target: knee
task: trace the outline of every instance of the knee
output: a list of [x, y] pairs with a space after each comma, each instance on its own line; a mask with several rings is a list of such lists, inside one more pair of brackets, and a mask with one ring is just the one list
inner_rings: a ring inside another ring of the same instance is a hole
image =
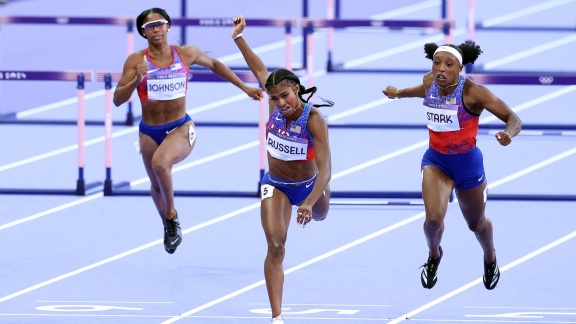
[[316, 221], [322, 221], [326, 218], [328, 211], [328, 206], [325, 207], [327, 208], [313, 208], [312, 214], [312, 218]]
[[476, 233], [482, 231], [482, 230], [485, 226], [486, 223], [484, 218], [481, 219], [476, 221], [467, 222], [468, 226], [468, 227], [472, 232]]
[[268, 242], [268, 256], [273, 258], [282, 260], [284, 258], [285, 250], [285, 246], [283, 242], [276, 240], [272, 240]]
[[153, 158], [151, 163], [152, 167], [153, 170], [155, 174], [161, 174], [166, 172], [170, 172], [171, 167], [167, 161], [165, 159], [161, 158]]
[[313, 206], [312, 211], [312, 218], [316, 221], [321, 221], [325, 219], [328, 213], [329, 209], [329, 198], [330, 196], [329, 189], [327, 189], [324, 194], [324, 196], [320, 198], [318, 202]]
[[442, 220], [441, 222], [440, 218], [437, 218], [431, 217], [433, 218], [427, 218], [425, 222], [425, 226], [429, 229], [435, 231], [440, 230], [442, 226]]

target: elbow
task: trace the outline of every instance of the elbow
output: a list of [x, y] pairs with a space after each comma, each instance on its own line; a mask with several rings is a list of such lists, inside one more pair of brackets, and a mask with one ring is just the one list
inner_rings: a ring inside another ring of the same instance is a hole
[[114, 97], [112, 101], [113, 101], [113, 104], [117, 107], [118, 107], [124, 103], [126, 101], [123, 101], [118, 98]]

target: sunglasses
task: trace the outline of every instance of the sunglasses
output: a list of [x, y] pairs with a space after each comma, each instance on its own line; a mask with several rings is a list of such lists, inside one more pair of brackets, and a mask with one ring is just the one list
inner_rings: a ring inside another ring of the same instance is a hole
[[141, 28], [145, 30], [150, 31], [157, 27], [160, 29], [165, 25], [169, 22], [168, 21], [163, 19], [159, 20], [157, 20], [148, 22], [142, 25]]

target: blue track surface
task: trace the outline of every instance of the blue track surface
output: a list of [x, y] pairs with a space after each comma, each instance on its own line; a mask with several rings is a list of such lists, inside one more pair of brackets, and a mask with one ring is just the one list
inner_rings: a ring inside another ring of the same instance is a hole
[[[184, 242], [173, 256], [163, 252], [161, 223], [150, 197], [103, 196], [99, 186], [89, 195], [0, 195], [0, 323], [269, 323], [270, 312], [262, 268], [267, 246], [260, 223], [258, 198], [175, 198], [184, 232]], [[363, 200], [336, 199], [327, 219], [302, 228], [292, 224], [287, 245], [283, 310], [287, 323], [395, 323], [412, 321], [427, 323], [576, 323], [575, 278], [572, 272], [576, 250], [576, 202], [553, 201], [489, 201], [486, 213], [494, 222], [496, 247], [502, 277], [497, 289], [488, 292], [482, 285], [482, 250], [468, 229], [456, 204], [449, 205], [442, 245], [445, 253], [438, 275], [438, 283], [431, 291], [422, 288], [418, 278], [428, 251], [422, 229], [423, 205], [375, 205]], [[428, 144], [425, 125], [420, 129], [330, 129], [333, 162], [332, 191], [420, 191], [420, 159]], [[16, 25], [1, 25], [0, 70], [120, 70], [126, 57], [126, 30], [120, 27]], [[576, 132], [548, 136], [524, 130], [509, 147], [501, 147], [488, 132], [478, 135], [478, 145], [483, 152], [490, 193], [525, 195], [576, 195]], [[318, 95], [337, 102], [323, 111], [331, 124], [423, 124], [421, 102], [417, 100], [387, 100], [380, 91], [389, 84], [404, 88], [419, 83], [422, 75], [410, 73], [327, 73], [327, 31], [314, 32], [314, 83], [319, 89]], [[74, 189], [78, 180], [76, 126], [0, 124], [0, 188], [59, 190]], [[198, 127], [198, 142], [191, 156], [174, 169], [174, 189], [184, 191], [255, 191], [259, 178], [257, 128]], [[475, 38], [484, 50], [478, 61], [486, 71], [511, 71], [576, 72], [574, 32], [504, 32], [477, 30]], [[350, 28], [334, 31], [334, 61], [350, 68], [428, 68], [430, 63], [421, 52], [423, 42], [442, 42], [444, 35], [425, 31], [396, 31]], [[76, 120], [75, 82], [0, 82], [0, 87], [0, 113], [22, 113], [21, 120]], [[512, 107], [526, 124], [576, 125], [576, 86], [489, 85], [490, 89]], [[476, 1], [476, 20], [507, 26], [574, 26], [575, 0]], [[196, 122], [258, 122], [258, 105], [228, 83], [192, 83], [187, 97], [189, 113]], [[118, 1], [17, 0], [0, 7], [0, 16], [35, 16], [133, 17], [158, 1], [138, 0], [138, 4]], [[441, 1], [342, 0], [341, 19], [439, 19]], [[209, 2], [189, 2], [188, 17], [230, 17], [241, 14], [249, 18], [301, 18], [302, 4], [280, 6], [264, 0], [244, 1], [224, 0]], [[135, 190], [148, 190], [149, 184], [139, 155], [133, 147], [138, 135], [136, 126], [114, 126], [112, 181], [132, 183]], [[225, 28], [187, 28], [189, 43], [194, 43], [231, 66], [244, 66]], [[285, 59], [283, 30], [276, 28], [249, 28], [245, 34], [267, 64], [282, 66]], [[89, 183], [105, 180], [104, 126], [87, 126], [85, 179]], [[102, 82], [91, 82], [86, 87], [86, 120], [104, 120], [105, 99]], [[466, 41], [466, 8], [457, 0], [455, 42]], [[300, 29], [293, 30], [293, 65], [302, 64]], [[326, 18], [325, 1], [311, 1], [310, 17]], [[161, 3], [175, 19], [180, 15], [179, 0], [166, 0]], [[481, 117], [481, 124], [502, 124], [486, 111]], [[126, 106], [114, 109], [114, 121], [125, 118]], [[143, 40], [137, 39], [135, 49], [145, 47]], [[181, 34], [174, 28], [174, 43]], [[135, 100], [135, 114], [139, 114], [139, 103]]]

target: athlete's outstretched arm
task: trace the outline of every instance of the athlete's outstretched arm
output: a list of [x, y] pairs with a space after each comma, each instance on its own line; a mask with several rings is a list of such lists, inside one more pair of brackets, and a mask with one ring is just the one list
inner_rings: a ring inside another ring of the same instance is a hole
[[263, 87], [265, 85], [268, 75], [268, 71], [266, 67], [260, 58], [255, 54], [241, 34], [244, 30], [246, 26], [246, 22], [243, 16], [238, 16], [233, 19], [234, 26], [232, 32], [232, 36], [235, 42], [243, 56], [248, 66]]
[[427, 73], [424, 77], [423, 83], [412, 87], [399, 89], [399, 88], [392, 86], [388, 86], [382, 91], [384, 95], [391, 99], [410, 98], [424, 98], [426, 93], [426, 88], [428, 88], [427, 83], [429, 80], [431, 73]]

